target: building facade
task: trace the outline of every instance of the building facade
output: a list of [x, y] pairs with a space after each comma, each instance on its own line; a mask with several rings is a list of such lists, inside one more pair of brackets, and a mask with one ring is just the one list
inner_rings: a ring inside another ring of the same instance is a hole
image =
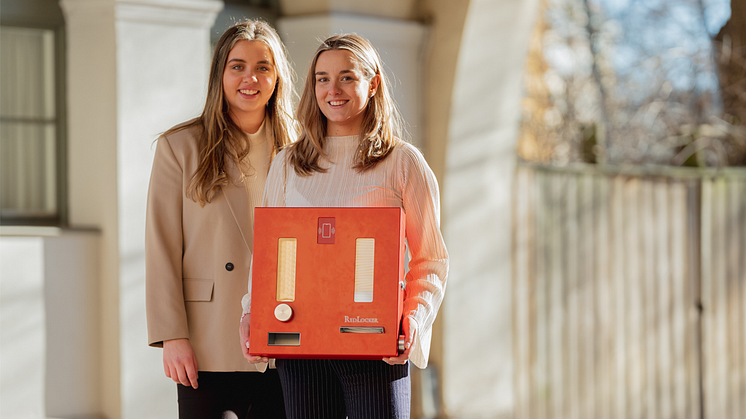
[[[161, 351], [147, 347], [144, 292], [144, 231], [146, 194], [154, 150], [153, 140], [169, 127], [197, 115], [203, 106], [211, 51], [210, 42], [235, 18], [263, 16], [277, 27], [295, 65], [301, 86], [309, 59], [321, 39], [333, 33], [354, 32], [371, 40], [391, 73], [396, 100], [408, 124], [413, 143], [423, 150], [440, 183], [442, 204], [442, 228], [451, 259], [447, 294], [437, 322], [430, 370], [415, 372], [414, 413], [420, 417], [479, 418], [512, 417], [513, 397], [511, 297], [511, 194], [521, 93], [521, 75], [538, 0], [384, 0], [373, 2], [350, 0], [284, 0], [269, 2], [202, 0], [2, 0], [0, 22], [4, 28], [48, 28], [54, 39], [38, 42], [53, 49], [51, 80], [57, 80], [52, 117], [26, 118], [56, 126], [53, 150], [44, 163], [64, 168], [48, 176], [55, 215], [40, 223], [4, 217], [0, 233], [0, 334], [0, 417], [141, 418], [176, 417], [176, 393], [174, 383], [162, 375]], [[36, 193], [30, 188], [7, 186], [20, 197]], [[7, 127], [21, 120], [3, 110], [3, 125]], [[14, 161], [6, 154], [3, 164]]]

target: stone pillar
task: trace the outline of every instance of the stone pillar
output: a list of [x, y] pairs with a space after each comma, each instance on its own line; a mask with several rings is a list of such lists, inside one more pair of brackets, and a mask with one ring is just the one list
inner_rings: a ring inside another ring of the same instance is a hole
[[70, 223], [75, 226], [97, 226], [102, 232], [100, 314], [101, 335], [102, 413], [109, 418], [149, 418], [176, 417], [176, 398], [174, 384], [162, 374], [161, 351], [147, 347], [144, 296], [144, 223], [147, 188], [154, 150], [153, 141], [157, 135], [177, 123], [196, 116], [203, 107], [210, 60], [209, 30], [223, 4], [222, 0], [61, 0], [67, 26]]
[[528, 42], [538, 4], [538, 0], [471, 0], [465, 22], [454, 82], [445, 166], [443, 203], [445, 219], [444, 232], [451, 259], [449, 282], [445, 300], [443, 390], [444, 404], [449, 418], [513, 418], [514, 392], [513, 388], [511, 235], [512, 187], [522, 92], [522, 73], [528, 47]]
[[163, 374], [162, 351], [147, 347], [144, 295], [144, 235], [146, 198], [154, 149], [153, 140], [162, 132], [174, 125], [199, 115], [204, 105], [211, 55], [209, 32], [224, 2], [213, 0], [173, 0], [117, 1], [118, 139], [120, 294], [122, 397], [122, 418], [176, 417], [175, 384]]
[[[425, 28], [421, 23], [386, 17], [337, 13], [336, 9], [332, 11], [321, 11], [309, 16], [293, 16], [280, 18], [278, 22], [278, 30], [286, 46], [299, 78], [295, 90], [301, 94], [309, 63], [321, 40], [333, 34], [355, 33], [369, 40], [377, 50], [384, 63], [385, 70], [393, 88], [393, 95], [405, 121], [413, 144], [419, 147], [425, 146], [421, 138], [423, 50], [426, 32]], [[285, 1], [282, 7], [288, 7], [289, 1]], [[367, 2], [354, 2], [364, 6]], [[290, 12], [297, 12], [296, 8], [290, 8]], [[351, 4], [343, 10], [352, 8]], [[287, 10], [282, 11], [287, 14]]]
[[99, 408], [104, 415], [113, 418], [120, 418], [119, 327], [117, 216], [117, 168], [116, 67], [116, 50], [114, 4], [113, 0], [86, 1], [82, 0], [61, 0], [60, 5], [65, 15], [67, 47], [68, 184], [69, 222], [71, 226], [99, 228], [101, 232], [99, 291], [100, 310], [98, 318], [101, 341], [99, 358], [100, 388]]

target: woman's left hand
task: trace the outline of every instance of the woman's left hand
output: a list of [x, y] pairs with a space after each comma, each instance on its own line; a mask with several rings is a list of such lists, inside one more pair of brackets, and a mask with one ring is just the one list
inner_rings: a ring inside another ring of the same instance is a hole
[[244, 358], [251, 364], [264, 363], [268, 362], [268, 357], [254, 356], [249, 354], [250, 321], [250, 315], [251, 314], [247, 313], [242, 316], [239, 329], [239, 333], [242, 351]]
[[403, 353], [396, 357], [383, 358], [383, 361], [391, 365], [404, 364], [409, 359], [415, 337], [417, 332], [418, 326], [416, 321], [407, 316], [402, 320], [402, 327], [404, 334], [404, 345], [405, 349]]

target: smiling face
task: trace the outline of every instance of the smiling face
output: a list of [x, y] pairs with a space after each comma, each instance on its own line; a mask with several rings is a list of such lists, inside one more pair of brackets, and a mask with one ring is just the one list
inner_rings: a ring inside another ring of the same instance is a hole
[[315, 94], [317, 105], [327, 120], [327, 136], [342, 136], [359, 134], [366, 107], [369, 99], [378, 87], [381, 78], [376, 74], [372, 79], [368, 80], [362, 67], [351, 52], [346, 50], [330, 50], [322, 53], [318, 56], [314, 71], [315, 75]]
[[265, 106], [273, 94], [277, 80], [277, 74], [271, 52], [264, 42], [255, 40], [242, 40], [237, 42], [229, 54], [223, 74], [223, 92], [232, 119], [243, 131], [253, 133], [260, 127], [265, 115]]

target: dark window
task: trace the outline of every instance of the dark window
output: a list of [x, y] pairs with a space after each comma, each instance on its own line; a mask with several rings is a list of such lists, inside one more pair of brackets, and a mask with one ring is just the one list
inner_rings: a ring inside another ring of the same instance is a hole
[[0, 24], [0, 224], [63, 225], [66, 220], [66, 155], [65, 128], [64, 23], [57, 2], [35, 0], [31, 2], [3, 1], [3, 15]]

